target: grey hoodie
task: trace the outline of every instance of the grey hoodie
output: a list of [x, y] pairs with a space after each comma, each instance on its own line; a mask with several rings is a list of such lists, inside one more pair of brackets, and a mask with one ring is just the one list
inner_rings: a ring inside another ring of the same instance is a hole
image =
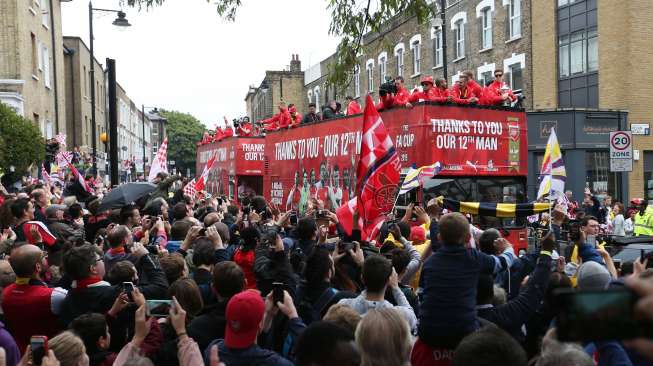
[[389, 302], [385, 300], [379, 301], [371, 301], [366, 299], [366, 291], [363, 291], [359, 296], [355, 298], [342, 299], [337, 303], [352, 307], [356, 311], [363, 316], [370, 310], [374, 309], [393, 308], [398, 311], [407, 321], [412, 331], [416, 330], [417, 324], [417, 320], [413, 310], [400, 288], [392, 288], [393, 295], [397, 304], [395, 307]]

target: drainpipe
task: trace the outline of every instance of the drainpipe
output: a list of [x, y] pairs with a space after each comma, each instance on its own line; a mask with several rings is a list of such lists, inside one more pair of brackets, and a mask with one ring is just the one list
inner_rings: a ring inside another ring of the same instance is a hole
[[57, 46], [55, 34], [54, 4], [53, 6], [54, 0], [49, 1], [50, 21], [50, 26], [52, 42], [53, 63], [54, 85], [54, 97], [55, 103], [54, 107], [55, 113], [55, 128], [58, 134], [60, 133], [59, 124], [58, 88], [57, 67]]

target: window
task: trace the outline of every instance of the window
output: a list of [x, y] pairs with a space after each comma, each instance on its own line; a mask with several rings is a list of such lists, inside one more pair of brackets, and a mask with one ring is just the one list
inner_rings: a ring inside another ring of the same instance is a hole
[[412, 54], [413, 60], [413, 75], [417, 75], [420, 74], [421, 70], [421, 45], [419, 40], [416, 40], [411, 43]]
[[374, 83], [373, 79], [374, 75], [374, 63], [373, 59], [369, 59], [366, 66], [367, 78], [367, 91], [371, 93], [374, 89]]
[[[586, 151], [585, 174], [586, 179], [585, 186], [590, 188], [594, 192], [601, 193], [606, 192], [614, 197], [619, 193], [617, 181], [617, 174], [610, 171], [610, 165], [609, 152], [605, 150], [603, 151]], [[646, 172], [646, 151], [645, 153], [645, 169]], [[645, 172], [645, 184], [647, 184]]]
[[41, 53], [42, 57], [43, 71], [44, 83], [47, 88], [51, 88], [50, 77], [50, 65], [49, 50], [45, 44], [42, 44], [42, 49]]
[[568, 77], [577, 74], [582, 74], [588, 72], [593, 72], [598, 70], [598, 35], [596, 29], [592, 29], [587, 31], [579, 31], [575, 32], [570, 35], [564, 35], [559, 37], [559, 73], [560, 77]]
[[456, 59], [464, 58], [465, 54], [465, 38], [464, 23], [462, 19], [456, 22], [454, 28]]
[[378, 60], [379, 64], [379, 77], [380, 83], [386, 82], [385, 81], [387, 74], [386, 69], [387, 71], [387, 56], [386, 52], [384, 52], [379, 56]]
[[488, 71], [481, 73], [479, 80], [480, 81], [480, 85], [484, 86], [487, 85], [488, 82], [493, 80], [494, 79], [493, 72], [491, 71]]
[[403, 74], [404, 64], [404, 53], [403, 44], [401, 44], [401, 48], [396, 47], [395, 51], [397, 68], [397, 76], [402, 76], [403, 78], [404, 72]]
[[84, 92], [84, 97], [88, 97], [88, 88], [87, 75], [86, 68], [87, 67], [83, 66], [83, 74]]
[[320, 90], [319, 86], [316, 86], [314, 90], [315, 102], [318, 110], [321, 110], [320, 97]]
[[35, 77], [37, 74], [38, 69], [40, 61], [40, 60], [38, 56], [38, 49], [37, 44], [36, 37], [34, 33], [31, 33], [31, 40], [32, 62], [32, 73]]
[[510, 86], [512, 90], [520, 90], [523, 88], [522, 75], [522, 69], [520, 63], [514, 63], [516, 64], [509, 65], [507, 71], [507, 77], [506, 81]]
[[152, 134], [154, 135], [158, 135], [159, 129], [158, 123], [153, 123], [152, 126]]
[[42, 24], [47, 28], [48, 28], [49, 22], [50, 9], [49, 8], [49, 1], [51, 0], [41, 0], [42, 6], [41, 15], [42, 13]]
[[588, 37], [587, 44], [587, 71], [589, 72], [598, 71], [598, 35], [596, 29], [588, 31], [587, 36]]
[[645, 197], [647, 201], [653, 200], [653, 151], [644, 151], [644, 185]]
[[307, 93], [307, 95], [308, 103], [312, 103], [312, 94], [313, 96], [312, 90], [308, 90]]
[[576, 0], [558, 0], [558, 7], [561, 7], [572, 4], [576, 2]]
[[487, 7], [482, 10], [481, 15], [481, 43], [482, 49], [488, 49], [492, 48], [492, 23], [491, 8]]
[[569, 66], [569, 36], [560, 36], [559, 39], [559, 71], [560, 77], [567, 77], [570, 75]]
[[360, 67], [357, 65], [356, 64], [354, 71], [354, 92], [356, 97], [359, 97], [360, 95]]
[[517, 38], [521, 36], [521, 0], [509, 0], [509, 7], [508, 11], [509, 19], [509, 39], [513, 39]]
[[442, 28], [434, 28], [433, 33], [433, 50], [434, 54], [433, 59], [433, 67], [438, 67], [443, 65], [442, 39]]
[[51, 139], [53, 136], [53, 124], [51, 120], [46, 119], [45, 122], [45, 138], [47, 139]]

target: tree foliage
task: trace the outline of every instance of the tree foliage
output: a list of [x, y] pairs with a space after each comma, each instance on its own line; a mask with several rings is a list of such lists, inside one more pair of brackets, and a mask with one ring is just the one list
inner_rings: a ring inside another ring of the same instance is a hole
[[[329, 34], [340, 37], [333, 62], [329, 65], [329, 75], [326, 81], [338, 90], [343, 90], [351, 83], [353, 69], [358, 63], [358, 57], [361, 53], [363, 45], [363, 36], [368, 32], [372, 32], [382, 34], [383, 25], [398, 14], [404, 14], [417, 17], [418, 23], [423, 23], [432, 16], [436, 16], [437, 8], [427, 0], [324, 0], [332, 14], [332, 19], [329, 29]], [[236, 17], [236, 11], [242, 4], [242, 0], [206, 0], [215, 3], [218, 14], [228, 21], [234, 21]], [[148, 7], [162, 4], [166, 0], [120, 0], [131, 6]]]
[[196, 151], [196, 143], [201, 140], [206, 127], [200, 121], [190, 114], [176, 111], [171, 111], [161, 110], [160, 115], [167, 119], [166, 125], [168, 140], [168, 160], [174, 160], [177, 170], [185, 173], [187, 168], [191, 170], [191, 175], [195, 173]]
[[8, 171], [10, 166], [14, 166], [16, 176], [21, 176], [27, 173], [29, 168], [32, 164], [43, 160], [45, 155], [45, 143], [40, 131], [34, 123], [16, 114], [14, 110], [0, 102], [0, 172], [4, 171]]

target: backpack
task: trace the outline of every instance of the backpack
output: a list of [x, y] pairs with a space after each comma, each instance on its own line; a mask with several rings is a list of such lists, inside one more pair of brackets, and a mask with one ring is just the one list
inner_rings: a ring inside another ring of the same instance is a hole
[[306, 289], [306, 284], [302, 283], [299, 287], [298, 292], [299, 304], [297, 308], [299, 316], [307, 326], [314, 322], [322, 319], [322, 314], [328, 304], [331, 302], [338, 292], [338, 290], [332, 287], [327, 287], [315, 302], [312, 304], [304, 293]]

